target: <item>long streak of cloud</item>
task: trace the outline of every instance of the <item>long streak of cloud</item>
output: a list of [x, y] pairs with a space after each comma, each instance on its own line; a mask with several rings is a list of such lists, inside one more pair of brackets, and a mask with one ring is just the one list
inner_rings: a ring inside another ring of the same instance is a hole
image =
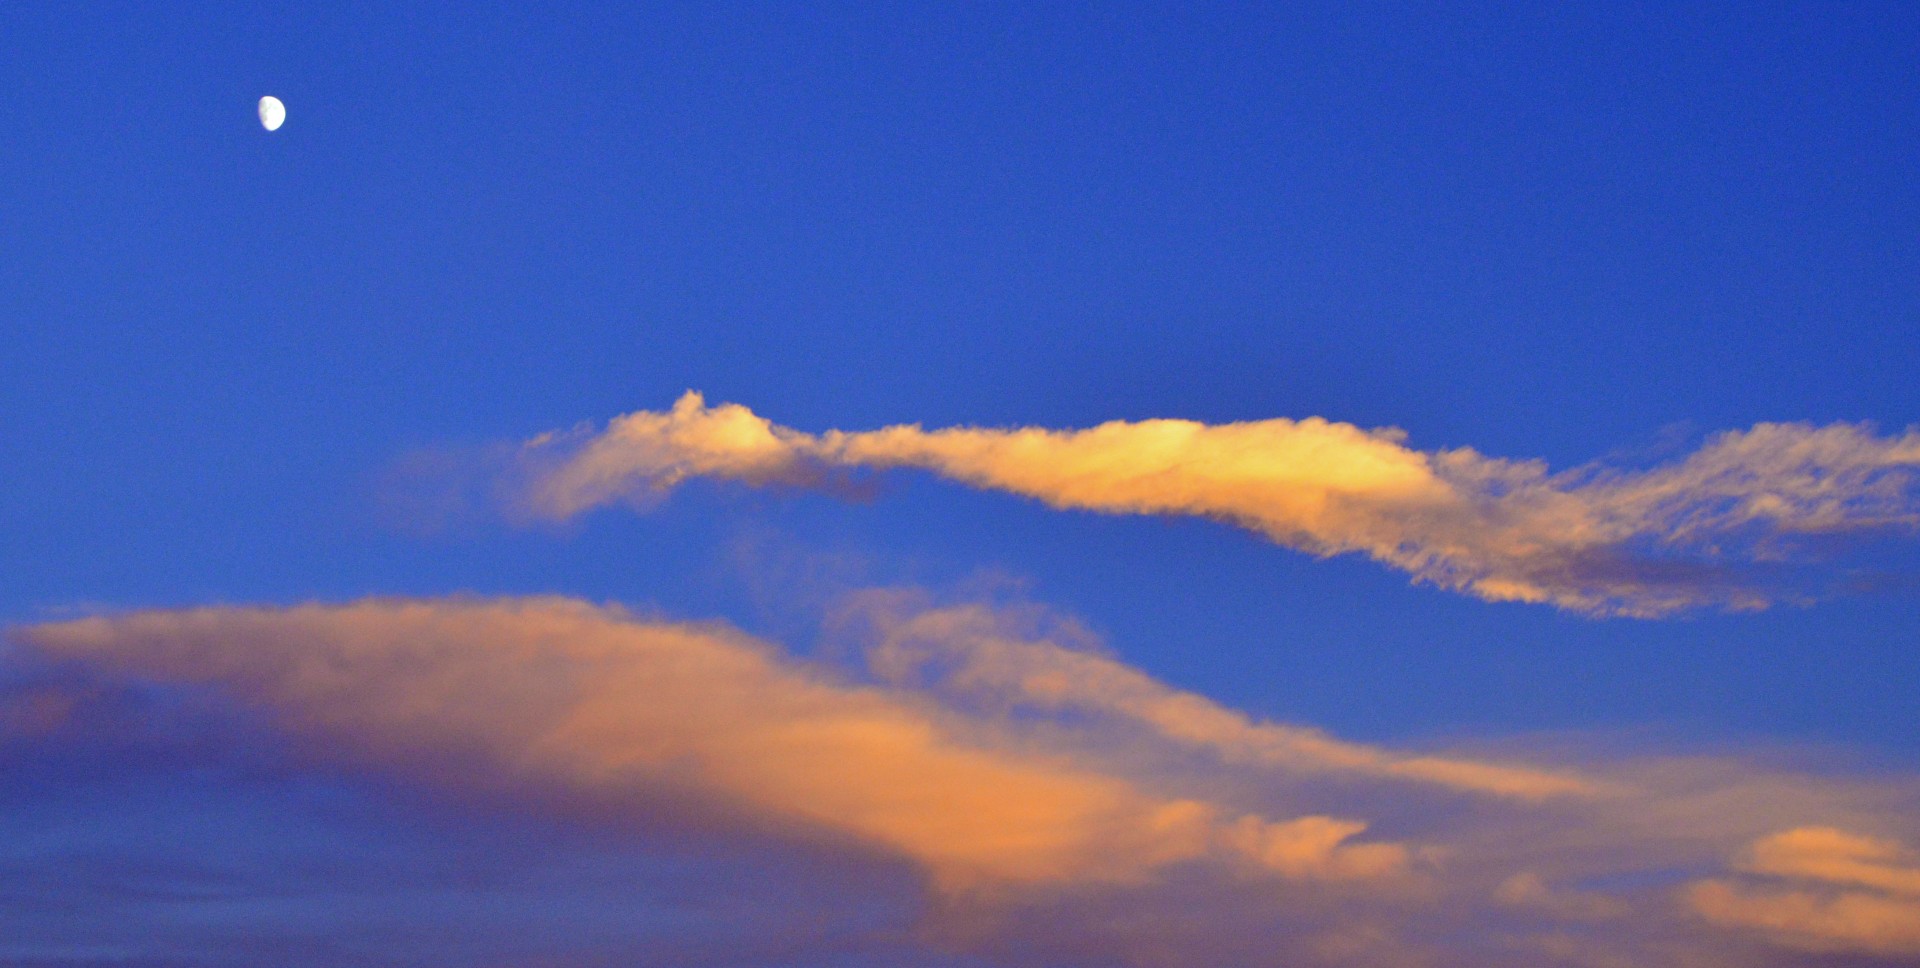
[[1323, 815], [1271, 821], [1186, 798], [1153, 796], [1118, 778], [1051, 760], [1003, 753], [955, 741], [914, 705], [872, 688], [840, 684], [782, 658], [764, 644], [723, 628], [641, 620], [623, 612], [559, 598], [497, 601], [374, 601], [339, 607], [204, 609], [87, 619], [35, 628], [24, 637], [45, 653], [165, 681], [218, 685], [246, 703], [269, 707], [288, 728], [356, 758], [415, 772], [421, 760], [468, 756], [479, 775], [508, 778], [618, 805], [678, 797], [710, 803], [771, 825], [814, 830], [906, 857], [949, 885], [1135, 879], [1159, 866], [1216, 855], [1292, 877], [1334, 879], [1394, 877], [1407, 869], [1406, 848], [1386, 843], [1349, 843], [1367, 824]]
[[[125, 720], [86, 722], [117, 683], [187, 688], [236, 705], [326, 769], [403, 780], [491, 810], [528, 811], [686, 841], [774, 837], [863, 863], [903, 866], [923, 874], [936, 910], [920, 929], [927, 945], [1011, 964], [1395, 966], [1680, 964], [1780, 968], [1813, 951], [1895, 960], [1920, 954], [1920, 792], [1907, 780], [1800, 776], [1732, 759], [1616, 759], [1543, 751], [1498, 757], [1370, 746], [1252, 717], [1156, 681], [1043, 609], [932, 604], [916, 594], [880, 591], [852, 596], [830, 632], [861, 661], [803, 660], [727, 626], [670, 621], [563, 598], [372, 600], [343, 605], [188, 609], [80, 619], [17, 630], [14, 655], [65, 671], [0, 703], [0, 739], [15, 746], [116, 732]], [[246, 730], [216, 730], [195, 742], [246, 742]]]
[[1197, 694], [1174, 689], [1110, 656], [1045, 639], [1010, 634], [1004, 616], [984, 606], [971, 605], [888, 614], [886, 596], [871, 596], [863, 605], [880, 633], [870, 653], [876, 671], [892, 682], [925, 682], [925, 669], [938, 666], [942, 673], [932, 686], [1000, 701], [1023, 703], [1050, 713], [1077, 712], [1112, 716], [1143, 724], [1172, 743], [1209, 750], [1226, 760], [1305, 773], [1323, 773], [1432, 785], [1457, 791], [1531, 800], [1604, 793], [1596, 782], [1571, 774], [1457, 757], [1417, 755], [1340, 740], [1316, 729], [1255, 720]]
[[1804, 594], [1754, 579], [1752, 572], [1787, 561], [1810, 538], [1914, 532], [1920, 524], [1920, 429], [1885, 437], [1861, 425], [1764, 424], [1718, 435], [1678, 463], [1636, 472], [1587, 467], [1554, 474], [1540, 461], [1491, 458], [1469, 449], [1424, 452], [1407, 447], [1405, 434], [1310, 418], [1211, 425], [1182, 420], [1117, 421], [1082, 430], [889, 427], [873, 431], [811, 434], [777, 425], [736, 404], [710, 405], [691, 391], [666, 412], [640, 411], [617, 418], [597, 433], [543, 435], [522, 451], [532, 475], [523, 499], [533, 514], [561, 519], [616, 501], [650, 502], [691, 478], [717, 478], [757, 484], [816, 485], [847, 469], [918, 468], [980, 488], [1028, 496], [1055, 507], [1108, 513], [1194, 515], [1243, 526], [1287, 547], [1321, 555], [1360, 552], [1436, 585], [1496, 601], [1541, 602], [1584, 613], [1653, 616], [1701, 606], [1752, 609]]

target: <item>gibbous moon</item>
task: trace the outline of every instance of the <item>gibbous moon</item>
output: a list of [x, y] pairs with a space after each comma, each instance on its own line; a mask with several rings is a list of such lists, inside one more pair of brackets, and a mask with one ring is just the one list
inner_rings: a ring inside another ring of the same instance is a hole
[[258, 105], [258, 115], [263, 128], [269, 132], [277, 130], [284, 122], [286, 115], [286, 109], [283, 103], [276, 97], [269, 95], [261, 98]]

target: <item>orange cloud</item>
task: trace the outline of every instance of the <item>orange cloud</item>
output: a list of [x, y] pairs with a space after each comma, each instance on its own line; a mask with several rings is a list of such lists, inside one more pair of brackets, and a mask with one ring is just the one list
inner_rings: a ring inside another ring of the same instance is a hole
[[534, 473], [523, 499], [532, 513], [562, 519], [611, 502], [653, 500], [689, 479], [710, 477], [756, 484], [817, 485], [839, 469], [917, 468], [977, 487], [1027, 496], [1059, 508], [1121, 514], [1179, 514], [1211, 518], [1254, 530], [1282, 545], [1315, 554], [1362, 553], [1439, 586], [1498, 601], [1542, 602], [1585, 613], [1651, 616], [1704, 605], [1758, 609], [1782, 596], [1740, 576], [1741, 567], [1786, 558], [1797, 537], [1920, 529], [1915, 470], [1920, 469], [1920, 430], [1886, 438], [1856, 425], [1765, 424], [1720, 435], [1679, 463], [1635, 473], [1588, 467], [1555, 474], [1538, 462], [1485, 457], [1469, 449], [1423, 452], [1406, 447], [1404, 434], [1309, 418], [1209, 425], [1183, 420], [1118, 421], [1083, 430], [888, 427], [876, 431], [810, 434], [776, 425], [736, 404], [710, 405], [691, 391], [666, 412], [641, 411], [614, 419], [602, 432], [538, 437], [522, 453]]
[[1784, 877], [1794, 877], [1876, 889], [1890, 893], [1920, 896], [1920, 861], [1895, 841], [1861, 836], [1826, 827], [1806, 827], [1771, 835], [1753, 844], [1743, 866], [1754, 873]]
[[1737, 866], [1751, 875], [1792, 885], [1784, 888], [1728, 879], [1710, 879], [1691, 885], [1684, 895], [1699, 915], [1719, 925], [1760, 930], [1787, 945], [1814, 951], [1860, 951], [1883, 955], [1920, 955], [1920, 861], [1897, 841], [1860, 835], [1829, 827], [1803, 827], [1768, 835], [1751, 844]]
[[1800, 890], [1768, 890], [1743, 887], [1720, 879], [1694, 884], [1685, 895], [1699, 915], [1722, 926], [1760, 931], [1788, 946], [1816, 952], [1860, 952], [1883, 956], [1920, 955], [1920, 902], [1865, 892], [1818, 893]]
[[765, 644], [723, 627], [645, 620], [625, 611], [556, 598], [502, 600], [366, 601], [349, 605], [149, 612], [37, 626], [21, 636], [46, 656], [164, 682], [210, 684], [244, 704], [269, 709], [285, 728], [348, 759], [467, 788], [494, 779], [561, 791], [646, 815], [663, 798], [689, 799], [809, 836], [839, 837], [913, 861], [949, 887], [1137, 880], [1161, 866], [1215, 856], [1252, 863], [1284, 877], [1339, 879], [1401, 876], [1408, 868], [1404, 847], [1349, 843], [1367, 824], [1315, 816], [1275, 822], [1187, 798], [1151, 795], [1125, 779], [1052, 758], [961, 741], [917, 704], [875, 688], [846, 683], [786, 659]]
[[[830, 634], [863, 664], [802, 660], [726, 626], [672, 621], [563, 598], [371, 600], [348, 604], [152, 611], [18, 629], [14, 652], [64, 676], [0, 699], [0, 720], [24, 724], [15, 745], [70, 728], [104, 735], [80, 720], [110, 713], [122, 729], [131, 707], [63, 701], [63, 691], [155, 683], [186, 686], [258, 715], [328, 769], [391, 776], [494, 810], [536, 810], [694, 842], [773, 836], [847, 859], [902, 864], [924, 873], [933, 907], [920, 929], [934, 945], [1027, 961], [1148, 966], [1205, 963], [1472, 968], [1712, 963], [1727, 968], [1779, 968], [1814, 950], [1893, 958], [1914, 955], [1920, 868], [1910, 850], [1920, 789], [1900, 778], [1803, 777], [1731, 758], [1623, 759], [1542, 749], [1499, 760], [1351, 743], [1308, 728], [1261, 721], [1133, 670], [1072, 625], [1037, 609], [937, 606], [900, 592], [855, 595]], [[200, 728], [196, 744], [228, 735]]]
[[1290, 771], [1344, 774], [1425, 784], [1461, 791], [1532, 800], [1563, 796], [1589, 796], [1601, 792], [1602, 784], [1573, 774], [1462, 758], [1411, 754], [1340, 740], [1315, 729], [1258, 721], [1193, 693], [1176, 690], [1107, 655], [1046, 638], [1023, 635], [994, 610], [978, 605], [917, 609], [894, 615], [883, 598], [869, 598], [864, 614], [877, 625], [878, 636], [869, 656], [877, 672], [890, 681], [908, 684], [937, 668], [940, 687], [1024, 702], [1054, 712], [1070, 710], [1116, 716], [1144, 724], [1168, 740], [1213, 751], [1228, 762], [1261, 765]]

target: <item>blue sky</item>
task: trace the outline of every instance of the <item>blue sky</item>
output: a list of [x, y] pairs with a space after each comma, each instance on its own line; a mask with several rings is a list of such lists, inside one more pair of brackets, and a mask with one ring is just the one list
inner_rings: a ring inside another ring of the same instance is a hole
[[[1636, 619], [1464, 596], [1353, 553], [1325, 559], [1212, 520], [1078, 512], [916, 471], [875, 472], [863, 498], [698, 480], [638, 513], [616, 506], [531, 524], [495, 507], [486, 455], [539, 434], [667, 408], [688, 388], [807, 433], [894, 425], [1075, 428], [1168, 417], [1214, 425], [1289, 417], [1404, 430], [1406, 448], [1638, 469], [1684, 461], [1715, 434], [1769, 422], [1869, 423], [1888, 441], [1920, 421], [1920, 186], [1911, 175], [1920, 150], [1920, 13], [1904, 4], [1623, 7], [1188, 4], [1087, 11], [1063, 5], [579, 5], [561, 12], [413, 4], [204, 4], [186, 10], [117, 5], [19, 7], [0, 14], [0, 117], [11, 147], [0, 158], [0, 617], [18, 629], [97, 612], [352, 601], [366, 596], [561, 595], [736, 626], [805, 660], [838, 654], [834, 618], [861, 589], [920, 587], [936, 602], [1042, 607], [1083, 625], [1130, 668], [1258, 719], [1309, 725], [1354, 741], [1425, 748], [1605, 748], [1605, 756], [1812, 756], [1861, 782], [1907, 783], [1920, 758], [1911, 712], [1920, 663], [1912, 477], [1894, 482], [1906, 520], [1807, 553], [1819, 602]], [[559, 823], [533, 809], [449, 822], [349, 764], [276, 785], [240, 766], [279, 741], [248, 740], [215, 770], [45, 780], [0, 805], [17, 821], [72, 801], [37, 853], [6, 862], [45, 875], [63, 849], [116, 858], [113, 832], [223, 810], [280, 818], [314, 859], [337, 859], [336, 836], [392, 836], [391, 856], [421, 857], [491, 825]], [[915, 954], [1071, 964], [1066, 950], [961, 935]], [[619, 897], [590, 871], [569, 880], [574, 918], [623, 925]], [[84, 924], [34, 917], [46, 950], [0, 950], [0, 959], [83, 958]], [[454, 468], [471, 500], [449, 512], [418, 479], [420, 467]], [[190, 924], [141, 957], [215, 963]], [[919, 922], [851, 888], [847, 924]], [[146, 783], [174, 791], [144, 812], [92, 790]], [[716, 929], [715, 959], [773, 962], [747, 938]], [[298, 911], [240, 921], [338, 942]], [[462, 924], [491, 902], [455, 893], [429, 922]], [[288, 104], [285, 128], [261, 131], [253, 102], [270, 92]], [[744, 896], [730, 860], [706, 858], [715, 895]], [[1915, 801], [1897, 798], [1873, 836], [1904, 837]], [[853, 879], [900, 877], [926, 860], [911, 851]], [[303, 783], [371, 807], [315, 808]], [[249, 835], [235, 834], [220, 862], [249, 867]], [[30, 755], [119, 762], [63, 747]], [[670, 866], [650, 840], [633, 864]]]

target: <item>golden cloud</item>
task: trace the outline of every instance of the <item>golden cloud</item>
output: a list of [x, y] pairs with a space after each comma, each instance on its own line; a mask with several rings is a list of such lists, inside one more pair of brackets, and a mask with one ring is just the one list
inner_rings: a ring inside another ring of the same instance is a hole
[[1654, 616], [1694, 607], [1759, 608], [1795, 593], [1771, 590], [1742, 570], [1785, 560], [1806, 537], [1912, 531], [1920, 527], [1920, 431], [1882, 437], [1859, 425], [1765, 424], [1719, 435], [1678, 463], [1633, 473], [1592, 466], [1554, 474], [1538, 461], [1497, 459], [1466, 449], [1425, 452], [1407, 447], [1404, 434], [1309, 418], [1208, 425], [1184, 420], [1117, 421], [1082, 430], [889, 427], [872, 431], [811, 434], [779, 426], [736, 404], [710, 405], [691, 391], [666, 412], [640, 411], [617, 418], [599, 432], [545, 435], [523, 448], [523, 464], [533, 470], [522, 500], [532, 514], [562, 519], [614, 501], [647, 502], [694, 478], [717, 478], [754, 484], [817, 485], [848, 469], [916, 468], [976, 487], [1026, 496], [1058, 508], [1117, 514], [1193, 514], [1254, 530], [1281, 545], [1319, 555], [1360, 553], [1413, 574], [1415, 579], [1496, 601], [1542, 602], [1585, 613]]
[[1920, 955], [1920, 860], [1900, 843], [1828, 827], [1803, 827], [1772, 834], [1755, 841], [1736, 865], [1754, 878], [1705, 880], [1690, 886], [1685, 897], [1700, 915], [1717, 924], [1761, 930], [1787, 945], [1814, 951], [1863, 951], [1886, 956]]
[[1306, 727], [1267, 722], [1169, 686], [1124, 663], [1071, 623], [1034, 607], [935, 604], [916, 592], [876, 591], [850, 596], [830, 632], [858, 661], [805, 660], [725, 625], [674, 621], [563, 598], [369, 600], [339, 605], [198, 608], [89, 618], [17, 629], [15, 655], [58, 665], [70, 686], [38, 684], [0, 703], [0, 721], [24, 724], [12, 743], [49, 736], [107, 706], [62, 699], [117, 682], [191, 688], [254, 713], [325, 768], [397, 778], [489, 810], [538, 811], [687, 843], [773, 836], [857, 862], [905, 865], [924, 874], [935, 909], [921, 929], [936, 946], [1029, 960], [1145, 966], [1206, 963], [1504, 968], [1666, 963], [1776, 968], [1811, 950], [1898, 959], [1919, 952], [1920, 869], [1911, 850], [1920, 791], [1905, 778], [1804, 776], [1731, 758], [1619, 758], [1510, 743], [1503, 757], [1352, 743]]
[[505, 600], [368, 601], [347, 605], [148, 612], [38, 626], [22, 634], [43, 655], [164, 682], [210, 684], [244, 704], [269, 709], [285, 728], [351, 760], [468, 787], [499, 778], [593, 799], [644, 816], [665, 796], [711, 803], [761, 824], [847, 840], [915, 862], [949, 887], [1070, 881], [1133, 881], [1162, 866], [1218, 855], [1298, 878], [1349, 879], [1407, 874], [1406, 850], [1398, 845], [1349, 843], [1367, 824], [1316, 815], [1273, 822], [1188, 798], [1151, 795], [1124, 779], [1047, 757], [963, 742], [915, 703], [877, 688], [847, 683], [784, 658], [770, 646], [724, 627], [645, 620], [625, 611], [555, 597]]

